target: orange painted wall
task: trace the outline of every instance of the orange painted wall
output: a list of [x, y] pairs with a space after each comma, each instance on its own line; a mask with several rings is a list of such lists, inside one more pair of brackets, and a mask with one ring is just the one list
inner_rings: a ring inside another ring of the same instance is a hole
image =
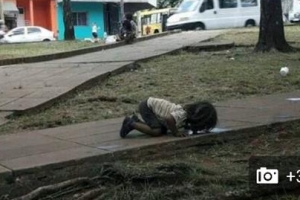
[[30, 25], [33, 25], [40, 26], [50, 30], [56, 33], [57, 29], [56, 8], [56, 1], [54, 0], [32, 0], [33, 4], [33, 20], [30, 20], [30, 12], [32, 12], [30, 9], [30, 0], [17, 0], [17, 7], [23, 7], [25, 12], [25, 20], [33, 21], [33, 24]]
[[16, 3], [17, 7], [21, 7], [24, 8], [25, 20], [29, 20], [30, 19], [29, 6], [29, 0], [24, 0], [26, 1], [22, 0], [17, 0]]
[[34, 1], [34, 25], [43, 27], [47, 29], [51, 29], [51, 21], [49, 8], [50, 6], [50, 2], [48, 1]]
[[58, 21], [57, 18], [57, 4], [56, 0], [50, 0], [50, 13], [51, 23], [51, 27], [50, 31], [51, 29], [54, 33], [55, 34], [56, 34], [58, 30], [57, 21]]

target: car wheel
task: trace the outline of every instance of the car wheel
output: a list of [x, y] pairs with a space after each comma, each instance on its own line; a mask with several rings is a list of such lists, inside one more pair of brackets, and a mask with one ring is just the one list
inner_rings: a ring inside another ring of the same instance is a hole
[[43, 42], [50, 42], [52, 40], [48, 39], [44, 39]]
[[204, 24], [200, 23], [196, 23], [194, 26], [194, 30], [198, 31], [203, 30], [205, 30], [205, 28]]
[[255, 26], [255, 21], [253, 20], [247, 20], [245, 24], [245, 27], [251, 27]]

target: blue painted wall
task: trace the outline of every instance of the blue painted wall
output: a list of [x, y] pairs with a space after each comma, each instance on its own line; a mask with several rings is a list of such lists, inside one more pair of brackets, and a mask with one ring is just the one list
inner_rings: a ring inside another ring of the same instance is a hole
[[[98, 32], [99, 37], [102, 38], [104, 34], [104, 7], [102, 3], [88, 2], [72, 2], [71, 5], [72, 12], [86, 12], [87, 14], [87, 19], [88, 23], [87, 26], [76, 26], [74, 27], [75, 31], [75, 35], [76, 39], [92, 38], [92, 23], [95, 22], [100, 28]], [[58, 3], [57, 11], [58, 27], [59, 32], [58, 37], [59, 41], [64, 39], [64, 29], [63, 16], [63, 12], [62, 3]]]

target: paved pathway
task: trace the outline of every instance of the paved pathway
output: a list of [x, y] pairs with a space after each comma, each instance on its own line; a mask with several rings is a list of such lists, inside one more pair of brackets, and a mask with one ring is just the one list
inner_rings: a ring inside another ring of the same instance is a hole
[[[164, 144], [179, 140], [190, 141], [202, 140], [206, 137], [213, 136], [231, 130], [239, 130], [268, 124], [278, 122], [282, 122], [296, 119], [300, 119], [300, 91], [296, 91], [291, 93], [249, 98], [241, 100], [234, 100], [216, 103], [219, 117], [219, 123], [216, 129], [213, 130], [213, 134], [195, 136], [188, 138], [176, 138], [171, 136], [167, 136], [155, 138], [150, 138], [138, 132], [131, 133], [126, 139], [120, 139], [119, 132], [122, 120], [121, 118], [79, 124], [24, 133], [20, 133], [0, 136], [0, 175], [14, 171], [29, 169], [50, 165], [59, 165], [65, 162], [74, 161], [87, 158], [104, 156], [105, 158], [127, 150], [151, 145]], [[288, 99], [290, 98], [299, 98], [297, 99]]]
[[14, 65], [4, 66], [0, 66], [0, 112], [7, 111], [25, 111], [34, 108], [60, 96], [82, 84], [92, 79], [106, 75], [119, 69], [135, 61], [167, 53], [185, 46], [203, 41], [216, 36], [223, 31], [205, 31], [201, 32], [184, 32], [170, 35], [128, 45], [99, 52], [82, 55], [64, 59], [56, 60], [48, 62]]

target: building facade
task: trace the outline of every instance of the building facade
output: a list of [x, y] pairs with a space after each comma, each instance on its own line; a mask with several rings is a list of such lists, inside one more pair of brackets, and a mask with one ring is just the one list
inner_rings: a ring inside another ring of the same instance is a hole
[[36, 26], [40, 26], [52, 31], [55, 32], [57, 31], [56, 8], [56, 0], [3, 0], [3, 6], [4, 20], [9, 29], [19, 26], [25, 26], [29, 25]]
[[[77, 39], [92, 38], [92, 24], [96, 23], [99, 28], [98, 33], [99, 37], [103, 38], [105, 32], [109, 35], [117, 34], [119, 30], [120, 26], [120, 0], [72, 0], [71, 5], [71, 9], [73, 13], [74, 24], [75, 38]], [[143, 9], [147, 9], [155, 7], [157, 0], [124, 0], [124, 11], [133, 13], [139, 10]], [[57, 7], [57, 22], [59, 31], [58, 36], [59, 40], [64, 40], [64, 30], [63, 13], [63, 9], [62, 0], [58, 0]]]
[[[91, 38], [92, 36], [92, 23], [96, 23], [99, 28], [99, 29], [98, 33], [100, 37], [103, 36], [104, 32], [104, 7], [103, 3], [97, 2], [71, 2], [71, 9], [73, 14], [75, 37], [77, 39]], [[60, 40], [64, 39], [64, 30], [63, 13], [63, 9], [62, 2], [58, 3], [57, 11], [58, 29], [59, 29], [58, 38]]]

